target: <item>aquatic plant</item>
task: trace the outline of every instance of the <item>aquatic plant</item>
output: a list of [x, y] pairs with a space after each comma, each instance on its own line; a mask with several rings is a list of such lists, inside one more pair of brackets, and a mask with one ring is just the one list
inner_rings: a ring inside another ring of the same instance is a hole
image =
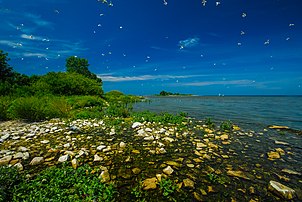
[[231, 131], [233, 128], [233, 123], [229, 120], [225, 121], [223, 121], [220, 126], [220, 130], [225, 131]]
[[204, 121], [207, 126], [212, 129], [216, 128], [215, 127], [215, 124], [212, 120], [211, 118], [206, 118]]
[[177, 188], [177, 187], [170, 179], [166, 179], [164, 178], [160, 181], [159, 182], [159, 187], [164, 197], [166, 197], [170, 199], [172, 199], [172, 196], [171, 196], [175, 191]]

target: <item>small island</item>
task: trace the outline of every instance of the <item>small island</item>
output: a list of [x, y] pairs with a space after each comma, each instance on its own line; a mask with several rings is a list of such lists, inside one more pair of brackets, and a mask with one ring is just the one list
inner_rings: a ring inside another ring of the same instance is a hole
[[161, 91], [157, 96], [192, 96], [192, 94], [188, 94], [174, 93], [165, 91]]

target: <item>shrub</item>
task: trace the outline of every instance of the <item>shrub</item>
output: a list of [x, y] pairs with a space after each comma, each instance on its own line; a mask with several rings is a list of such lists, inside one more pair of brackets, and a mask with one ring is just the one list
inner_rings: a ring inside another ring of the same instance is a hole
[[11, 201], [13, 193], [13, 188], [17, 185], [23, 181], [23, 177], [19, 174], [16, 168], [14, 167], [1, 166], [0, 169], [0, 202], [2, 202]]
[[30, 121], [37, 121], [49, 119], [54, 118], [60, 118], [67, 117], [70, 110], [70, 106], [68, 104], [64, 99], [65, 98], [54, 97], [50, 96], [50, 97], [46, 96], [42, 97], [33, 96], [31, 97], [24, 97], [18, 98], [12, 102], [12, 103], [8, 110], [10, 118], [15, 119], [24, 119]]
[[0, 97], [0, 120], [8, 120], [8, 115], [7, 111], [12, 101], [12, 98], [10, 97], [6, 96], [4, 97]]
[[88, 78], [80, 74], [74, 73], [65, 73], [61, 72], [55, 73], [56, 72], [51, 72], [43, 76], [36, 82], [32, 85], [32, 87], [33, 91], [37, 94], [46, 94], [44, 93], [45, 91], [48, 95], [50, 93], [54, 95], [102, 95], [103, 93], [102, 87], [101, 87], [100, 83], [95, 80], [91, 79]]
[[73, 109], [87, 108], [92, 107], [100, 107], [104, 106], [105, 102], [103, 99], [97, 96], [72, 96], [67, 98], [68, 103], [72, 106]]
[[85, 201], [102, 201], [106, 202], [113, 201], [115, 196], [116, 191], [112, 184], [108, 185], [100, 182], [97, 174], [91, 174], [92, 168], [86, 165], [75, 169], [69, 166], [64, 166], [61, 168], [52, 167], [45, 170], [40, 173], [35, 179], [19, 184], [14, 191], [13, 201], [35, 201], [39, 202], [46, 201], [62, 201], [66, 202]]

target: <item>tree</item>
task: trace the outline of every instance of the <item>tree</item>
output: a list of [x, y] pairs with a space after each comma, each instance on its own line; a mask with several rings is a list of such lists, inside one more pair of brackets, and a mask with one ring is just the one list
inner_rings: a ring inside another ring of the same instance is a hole
[[72, 56], [66, 59], [66, 71], [70, 73], [77, 73], [83, 75], [88, 78], [96, 80], [101, 83], [103, 81], [94, 74], [90, 72], [88, 68], [89, 64], [87, 59], [75, 57], [76, 56]]
[[8, 58], [8, 54], [3, 52], [4, 51], [0, 50], [0, 82], [10, 81], [13, 80], [14, 74], [15, 76], [13, 69], [8, 63], [8, 62], [10, 59]]

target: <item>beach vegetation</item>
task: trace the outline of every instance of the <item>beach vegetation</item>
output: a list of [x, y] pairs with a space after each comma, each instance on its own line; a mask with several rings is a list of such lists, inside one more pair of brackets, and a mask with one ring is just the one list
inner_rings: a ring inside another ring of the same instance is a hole
[[227, 121], [223, 121], [220, 125], [220, 130], [223, 131], [231, 131], [233, 128], [233, 123], [229, 120], [225, 120]]

